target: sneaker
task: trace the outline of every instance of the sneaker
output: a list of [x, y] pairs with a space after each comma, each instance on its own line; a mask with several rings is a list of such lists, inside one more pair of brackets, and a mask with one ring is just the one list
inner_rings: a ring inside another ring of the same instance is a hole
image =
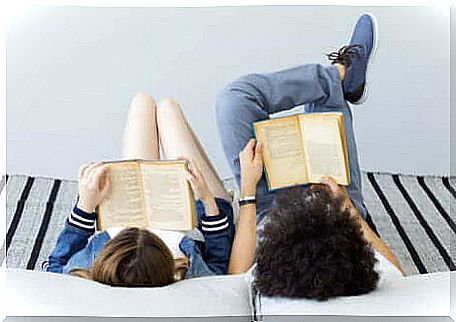
[[345, 78], [342, 83], [345, 100], [353, 104], [360, 104], [365, 101], [367, 92], [366, 89], [366, 76], [368, 63], [375, 49], [376, 41], [376, 27], [374, 17], [368, 14], [363, 14], [358, 20], [351, 37], [349, 45], [341, 48], [338, 52], [334, 52], [327, 55], [332, 64], [340, 63], [346, 67]]

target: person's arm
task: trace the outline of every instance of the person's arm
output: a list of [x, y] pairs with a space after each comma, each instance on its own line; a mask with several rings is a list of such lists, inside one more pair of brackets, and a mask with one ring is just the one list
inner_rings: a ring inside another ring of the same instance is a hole
[[201, 231], [204, 237], [205, 241], [201, 248], [203, 258], [208, 268], [217, 274], [226, 274], [227, 270], [234, 231], [233, 224], [233, 211], [231, 205], [228, 201], [219, 198], [215, 199], [205, 180], [203, 175], [193, 162], [189, 162], [188, 181], [189, 181], [197, 199], [196, 206], [199, 219], [198, 222], [198, 227]]
[[350, 212], [350, 216], [356, 220], [360, 224], [363, 235], [366, 241], [383, 256], [399, 270], [404, 277], [406, 275], [404, 271], [396, 257], [390, 248], [386, 244], [382, 239], [381, 240], [370, 227], [351, 202], [348, 208]]
[[[205, 238], [205, 260], [209, 267], [218, 273], [223, 271], [229, 258], [227, 274], [244, 273], [252, 266], [255, 252], [256, 234], [256, 215], [255, 204], [250, 204], [241, 206], [233, 243], [231, 246], [232, 224], [228, 221], [232, 220], [232, 210], [231, 206], [223, 207], [218, 207], [216, 202], [202, 175], [193, 163], [189, 162], [189, 168], [188, 179], [196, 196], [203, 204], [204, 210], [201, 228]], [[241, 197], [255, 196], [257, 184], [262, 174], [263, 168], [261, 156], [261, 145], [252, 139], [247, 144], [240, 154], [241, 178]]]
[[[235, 236], [233, 244], [228, 269], [228, 274], [239, 274], [247, 271], [253, 264], [256, 240], [256, 205], [252, 203], [240, 207], [238, 220], [235, 229]], [[252, 189], [244, 189], [240, 196], [253, 196], [256, 194], [250, 194], [248, 191]]]
[[86, 246], [89, 238], [94, 234], [95, 230], [96, 215], [95, 210], [108, 193], [109, 185], [109, 179], [107, 175], [107, 170], [101, 163], [85, 164], [80, 168], [78, 177], [79, 181], [79, 196], [77, 204], [70, 215], [66, 220], [63, 229], [59, 235], [56, 245], [49, 257], [47, 265], [44, 267], [46, 271], [53, 272], [62, 273], [63, 268], [68, 262], [71, 257]]
[[59, 234], [55, 247], [49, 256], [47, 262], [43, 263], [43, 269], [49, 272], [62, 273], [64, 267], [68, 262], [71, 257], [86, 246], [90, 237], [95, 233], [95, 227], [96, 213], [87, 213], [83, 211], [75, 205], [71, 214], [65, 221], [63, 230]]
[[370, 227], [361, 215], [353, 204], [345, 188], [346, 187], [339, 186], [332, 178], [328, 177], [323, 177], [321, 182], [329, 187], [331, 191], [336, 198], [341, 198], [342, 202], [342, 209], [348, 209], [351, 217], [353, 218], [360, 224], [364, 239], [376, 250], [399, 270], [404, 276], [406, 275], [404, 271], [396, 257], [390, 248], [386, 244], [383, 240], [380, 239]]
[[232, 206], [227, 200], [217, 199], [216, 205], [218, 205], [217, 209], [219, 210], [218, 214], [210, 213], [206, 212], [206, 207], [201, 203], [197, 203], [197, 208], [201, 207], [205, 209], [198, 209], [201, 219], [199, 224], [199, 228], [204, 236], [205, 241], [201, 248], [200, 247], [206, 265], [215, 273], [220, 275], [227, 273], [228, 266], [234, 233], [233, 214]]
[[[228, 269], [228, 274], [236, 274], [246, 272], [253, 264], [255, 252], [256, 238], [256, 207], [255, 203], [251, 203], [240, 206], [239, 216], [237, 221], [236, 228]], [[261, 153], [261, 143], [255, 144], [255, 140], [251, 139], [240, 154], [241, 178], [241, 198], [248, 197], [254, 197], [256, 193], [257, 184], [262, 174], [263, 168]]]

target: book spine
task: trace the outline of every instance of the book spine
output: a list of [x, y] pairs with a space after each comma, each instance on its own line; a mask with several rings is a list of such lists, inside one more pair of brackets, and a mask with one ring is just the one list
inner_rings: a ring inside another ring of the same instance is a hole
[[[268, 174], [265, 167], [263, 167], [263, 172], [265, 179], [267, 187], [269, 192], [276, 190], [271, 188], [270, 181], [268, 177]], [[253, 123], [252, 130], [252, 135], [256, 142], [257, 140], [256, 129], [255, 124], [262, 122], [263, 121], [261, 121]], [[262, 156], [263, 164], [264, 166], [264, 159]], [[264, 154], [264, 149], [263, 152]]]

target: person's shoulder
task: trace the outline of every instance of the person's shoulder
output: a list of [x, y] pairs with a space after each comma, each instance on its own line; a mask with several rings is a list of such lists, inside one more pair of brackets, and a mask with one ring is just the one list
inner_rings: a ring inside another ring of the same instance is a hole
[[98, 253], [101, 249], [108, 241], [112, 239], [108, 233], [107, 231], [103, 231], [99, 232], [96, 232], [92, 237], [89, 242], [89, 243], [88, 247], [92, 249], [94, 252]]

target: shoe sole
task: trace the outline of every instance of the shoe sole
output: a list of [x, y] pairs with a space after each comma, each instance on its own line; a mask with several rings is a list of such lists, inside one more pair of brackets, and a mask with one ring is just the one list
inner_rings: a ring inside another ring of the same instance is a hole
[[378, 30], [378, 26], [376, 18], [372, 14], [368, 13], [366, 13], [371, 19], [373, 24], [374, 36], [373, 43], [373, 47], [369, 56], [369, 58], [366, 69], [366, 75], [365, 86], [362, 94], [360, 98], [360, 99], [355, 102], [349, 104], [356, 105], [360, 105], [364, 103], [367, 99], [369, 95], [369, 78], [370, 72], [369, 74], [371, 63], [376, 53], [378, 45], [378, 36], [377, 38]]

